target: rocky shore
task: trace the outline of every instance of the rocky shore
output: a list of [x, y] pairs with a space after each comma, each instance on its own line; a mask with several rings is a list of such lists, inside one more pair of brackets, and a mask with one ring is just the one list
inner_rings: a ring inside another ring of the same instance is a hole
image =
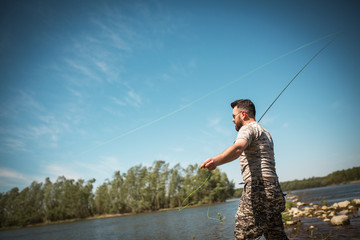
[[360, 239], [360, 217], [359, 215], [360, 199], [354, 199], [350, 201], [344, 201], [332, 204], [331, 206], [323, 205], [321, 205], [310, 203], [299, 202], [295, 196], [288, 198], [288, 205], [290, 206], [284, 214], [290, 220], [285, 221], [285, 225], [289, 239]]

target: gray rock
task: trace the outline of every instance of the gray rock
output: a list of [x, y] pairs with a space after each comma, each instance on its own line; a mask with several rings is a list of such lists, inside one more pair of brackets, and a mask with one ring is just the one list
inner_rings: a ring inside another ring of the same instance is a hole
[[335, 226], [343, 225], [347, 225], [350, 224], [350, 221], [348, 216], [344, 215], [339, 215], [341, 216], [335, 216], [331, 218], [331, 224]]
[[339, 202], [338, 205], [340, 208], [346, 208], [350, 205], [350, 201], [342, 201], [344, 202]]
[[330, 208], [335, 210], [339, 209], [339, 207], [338, 203], [334, 203]]
[[360, 205], [360, 199], [354, 199], [352, 200], [355, 205]]

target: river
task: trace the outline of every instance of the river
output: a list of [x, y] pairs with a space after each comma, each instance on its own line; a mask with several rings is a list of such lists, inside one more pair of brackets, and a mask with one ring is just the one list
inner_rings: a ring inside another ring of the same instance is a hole
[[[226, 239], [233, 239], [234, 221], [239, 199], [235, 199], [225, 203], [191, 208], [186, 208], [181, 211], [173, 210], [155, 212], [101, 219], [97, 219], [87, 220], [69, 223], [56, 224], [2, 231], [0, 233], [0, 239], [5, 240], [10, 239], [15, 240], [19, 239], [26, 240], [34, 239], [39, 240], [61, 240], [76, 239], [80, 240], [129, 239]], [[291, 193], [297, 195], [300, 201], [316, 203], [326, 199], [330, 203], [357, 198], [360, 198], [360, 183], [349, 184], [295, 191]], [[357, 232], [360, 240], [360, 224], [355, 227], [355, 236]], [[218, 218], [217, 213], [219, 213], [225, 218], [222, 224]], [[286, 231], [291, 235], [291, 228]], [[305, 238], [293, 238], [296, 239], [307, 239]]]

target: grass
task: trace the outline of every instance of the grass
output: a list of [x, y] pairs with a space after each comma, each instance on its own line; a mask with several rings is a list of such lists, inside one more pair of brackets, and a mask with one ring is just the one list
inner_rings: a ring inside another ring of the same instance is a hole
[[284, 212], [282, 214], [282, 222], [285, 223], [287, 221], [291, 221], [292, 220], [291, 216]]
[[293, 206], [294, 208], [295, 203], [294, 205], [294, 202], [291, 201], [287, 201], [285, 205], [285, 211], [290, 210]]
[[332, 239], [331, 236], [332, 233], [331, 230], [329, 234], [324, 236], [322, 233], [320, 236], [315, 236], [314, 232], [315, 231], [311, 230], [310, 235], [311, 236], [309, 236], [311, 240], [328, 240]]

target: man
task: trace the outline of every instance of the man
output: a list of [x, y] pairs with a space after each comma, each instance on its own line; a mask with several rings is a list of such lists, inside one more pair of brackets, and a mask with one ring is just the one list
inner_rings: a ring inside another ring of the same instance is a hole
[[264, 233], [265, 239], [275, 239], [277, 240], [288, 239], [284, 231], [282, 220], [281, 213], [285, 208], [285, 201], [283, 193], [280, 187], [275, 169], [275, 163], [272, 139], [268, 131], [263, 128], [255, 119], [256, 110], [254, 105], [249, 99], [241, 99], [230, 104], [233, 109], [233, 121], [238, 132], [236, 142], [220, 154], [203, 162], [199, 168], [206, 168], [213, 171], [218, 166], [240, 158], [240, 162], [243, 179], [245, 184], [243, 192], [236, 215], [235, 226], [235, 239], [259, 239]]

